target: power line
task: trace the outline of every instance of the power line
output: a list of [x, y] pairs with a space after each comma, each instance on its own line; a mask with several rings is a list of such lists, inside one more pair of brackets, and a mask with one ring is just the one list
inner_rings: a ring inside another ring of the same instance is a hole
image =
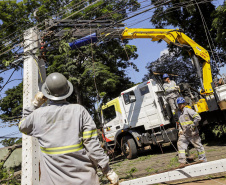
[[[206, 35], [209, 46], [212, 53], [213, 59], [214, 57], [215, 64], [217, 68], [219, 74], [220, 76], [220, 71], [216, 62], [216, 61], [212, 47], [210, 41], [211, 39], [212, 44], [214, 48], [215, 49], [216, 49], [210, 33], [207, 26], [205, 19], [199, 6], [197, 3], [197, 1], [195, 0], [196, 3], [201, 17], [203, 25]], [[218, 59], [220, 63], [221, 63], [218, 53], [217, 55]], [[209, 38], [208, 36], [209, 33]], [[209, 39], [210, 36], [210, 40]]]
[[13, 75], [16, 70], [17, 69], [15, 69], [10, 76], [7, 81], [0, 90], [0, 93], [4, 88], [9, 82], [9, 81]]
[[[45, 16], [46, 16], [52, 12], [56, 11], [54, 10], [49, 12], [48, 12], [43, 15], [38, 17], [39, 19], [44, 17]], [[0, 40], [1, 41], [4, 39], [9, 37], [17, 32], [19, 30], [16, 30], [16, 31], [5, 37], [1, 39]], [[36, 26], [37, 26], [44, 22], [46, 20], [41, 21], [43, 22], [36, 24], [38, 25], [33, 25]], [[72, 6], [77, 6], [79, 4], [83, 2], [80, 2], [74, 5]], [[73, 2], [72, 0], [71, 2], [64, 6], [63, 8]], [[62, 10], [57, 14], [55, 15], [59, 15], [62, 11], [64, 11], [66, 10]], [[25, 25], [30, 25], [34, 23], [32, 22], [31, 22]], [[33, 13], [31, 12], [27, 13], [29, 14]], [[40, 5], [39, 9], [41, 7]]]
[[[40, 25], [46, 21], [44, 19], [42, 22], [35, 25], [33, 26], [37, 26], [36, 27]], [[23, 33], [19, 35], [13, 39], [13, 40], [21, 36], [22, 37], [23, 37]], [[16, 31], [12, 33], [8, 36], [6, 37], [8, 37], [16, 33], [18, 31]], [[10, 45], [14, 44], [18, 41], [13, 41], [15, 42], [11, 42]], [[75, 6], [81, 4], [82, 2], [80, 2], [74, 5]], [[83, 0], [83, 5], [86, 1], [89, 1], [87, 0]], [[32, 22], [27, 25], [29, 25], [33, 24], [33, 22]], [[0, 47], [4, 45], [5, 44], [1, 45]], [[10, 50], [14, 48], [15, 47], [11, 48]], [[23, 42], [19, 43], [19, 44], [23, 44], [21, 43]], [[4, 48], [0, 51], [1, 52]], [[3, 55], [5, 53], [4, 51]], [[46, 13], [47, 14], [50, 12]], [[0, 56], [2, 55], [1, 53]], [[8, 49], [7, 51], [9, 51]]]
[[[81, 11], [81, 10], [80, 10], [76, 12], [63, 19], [57, 23], [43, 30], [42, 32], [46, 31], [52, 27], [58, 24], [62, 21], [69, 18], [70, 17]], [[17, 45], [9, 49], [1, 54], [0, 55], [0, 56], [5, 53], [6, 53], [12, 49], [16, 47], [17, 47]], [[95, 3], [99, 2], [99, 0], [97, 0], [97, 1], [93, 3], [82, 9], [82, 10], [88, 7]]]

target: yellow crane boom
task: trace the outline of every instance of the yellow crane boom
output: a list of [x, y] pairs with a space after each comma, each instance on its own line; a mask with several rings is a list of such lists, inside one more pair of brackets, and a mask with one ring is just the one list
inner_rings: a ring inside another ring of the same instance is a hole
[[[212, 82], [212, 78], [210, 62], [210, 57], [208, 51], [206, 50], [194, 41], [179, 30], [171, 29], [152, 29], [146, 28], [148, 29], [142, 28], [125, 28], [123, 32], [122, 33], [122, 39], [128, 39], [145, 38], [149, 38], [153, 40], [151, 41], [156, 41], [163, 40], [169, 44], [173, 44], [178, 46], [181, 47], [185, 47], [189, 49], [188, 51], [197, 70], [197, 73], [200, 79], [202, 87], [201, 93], [206, 95], [213, 94], [213, 89], [211, 84]], [[199, 64], [201, 63], [202, 65], [202, 72], [201, 72]]]

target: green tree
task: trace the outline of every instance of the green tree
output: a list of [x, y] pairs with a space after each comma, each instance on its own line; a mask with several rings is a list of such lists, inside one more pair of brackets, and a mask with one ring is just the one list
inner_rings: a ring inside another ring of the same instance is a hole
[[13, 146], [15, 144], [21, 144], [22, 142], [22, 138], [19, 139], [15, 138], [8, 138], [10, 139], [5, 139], [1, 141], [0, 142], [4, 147]]
[[[212, 30], [215, 31], [216, 31], [216, 40], [219, 45], [219, 48], [222, 48], [223, 51], [226, 51], [226, 2], [224, 1], [223, 5], [221, 5], [218, 7], [217, 7], [215, 11], [212, 15], [212, 16], [214, 19], [212, 23]], [[223, 56], [225, 56], [224, 54]]]
[[[148, 73], [143, 80], [145, 80], [149, 79], [151, 72], [159, 72], [178, 75], [174, 80], [178, 83], [176, 84], [184, 83], [188, 83], [193, 85], [191, 86], [198, 88], [199, 86], [199, 81], [196, 76], [196, 70], [195, 68], [189, 60], [183, 60], [182, 57], [176, 57], [169, 54], [164, 54], [158, 59], [154, 61], [147, 64], [146, 68], [148, 69]], [[162, 75], [160, 77], [162, 80]]]
[[[59, 51], [51, 51], [47, 53], [48, 57], [48, 67], [47, 72], [49, 73], [59, 71], [69, 78], [73, 85], [75, 90], [73, 95], [69, 99], [70, 102], [78, 103], [83, 105], [94, 115], [96, 115], [95, 104], [101, 98], [103, 102], [118, 96], [121, 91], [132, 86], [133, 84], [125, 74], [125, 70], [130, 66], [137, 70], [136, 65], [129, 60], [138, 58], [136, 52], [137, 50], [135, 46], [127, 45], [127, 42], [122, 43], [120, 39], [106, 39], [95, 44], [84, 46], [75, 50], [70, 50], [65, 44], [76, 39], [70, 34], [65, 36], [60, 45]], [[127, 10], [129, 11], [134, 10], [139, 7], [136, 1], [102, 1], [98, 6], [99, 8], [95, 5], [86, 10], [81, 14], [75, 16], [72, 18], [76, 18], [93, 20], [97, 17], [102, 17], [111, 14], [109, 18], [117, 21], [127, 16], [125, 12], [126, 6], [133, 7]], [[53, 43], [54, 48], [59, 43]], [[114, 13], [116, 9], [121, 11], [120, 12]]]
[[[26, 0], [18, 2], [15, 0], [10, 1], [0, 1], [0, 18], [1, 22], [0, 27], [0, 70], [2, 69], [17, 68], [22, 66], [21, 65], [17, 66], [13, 65], [11, 67], [10, 63], [19, 57], [23, 49], [22, 45], [23, 43], [23, 39], [24, 31], [29, 28], [37, 24], [37, 20], [32, 13], [38, 8], [37, 16], [40, 16], [39, 22], [47, 18], [51, 15], [58, 14], [56, 13], [63, 10], [67, 7], [64, 6], [69, 3], [69, 0], [60, 1], [54, 0], [55, 1], [49, 0]], [[11, 51], [10, 48], [15, 48]], [[0, 81], [2, 78], [0, 76]]]
[[[182, 29], [184, 33], [207, 50], [208, 50], [211, 58], [212, 73], [214, 77], [218, 72], [218, 68], [224, 64], [219, 62], [215, 54], [216, 61], [212, 59], [214, 59], [209, 44], [203, 24], [202, 20], [201, 15], [202, 14], [204, 18], [211, 37], [218, 49], [214, 51], [220, 51], [222, 47], [219, 41], [215, 40], [217, 34], [216, 30], [212, 29], [212, 25], [217, 25], [219, 20], [213, 18], [217, 16], [215, 15], [222, 16], [222, 12], [220, 13], [215, 10], [215, 6], [210, 2], [204, 2], [200, 0], [193, 1], [179, 0], [174, 0], [163, 6], [161, 6], [155, 9], [154, 14], [151, 19], [151, 22], [158, 28], [178, 28]], [[171, 56], [168, 60], [170, 61], [167, 67], [165, 58], [164, 61], [160, 58], [152, 64], [150, 64], [146, 67], [153, 69], [156, 69], [156, 65], [158, 66], [159, 72], [166, 72], [171, 71], [175, 68], [174, 73], [177, 73], [179, 75], [186, 81], [193, 84], [197, 84], [197, 80], [195, 76], [196, 72], [192, 67], [191, 63], [188, 59], [190, 58], [187, 51], [176, 46], [172, 45], [168, 45], [169, 52], [172, 57], [173, 54], [175, 62], [171, 61]], [[221, 61], [224, 59], [224, 55], [220, 55]], [[155, 0], [152, 0], [152, 4], [156, 2]], [[188, 68], [193, 70], [183, 70]], [[180, 72], [184, 71], [184, 75]]]
[[[200, 13], [198, 8], [199, 5], [201, 11], [205, 19], [208, 28], [211, 29], [211, 26], [214, 18], [210, 15], [215, 11], [215, 6], [211, 3], [213, 2], [204, 2], [201, 0], [192, 1], [182, 0], [172, 0], [174, 1], [170, 1], [167, 5], [163, 6], [161, 6], [155, 9], [154, 14], [151, 19], [151, 22], [158, 28], [165, 28], [169, 26], [171, 27], [178, 28], [182, 29], [186, 35], [193, 39], [199, 44], [205, 48], [210, 49], [209, 47]], [[211, 32], [211, 35], [214, 39], [215, 35], [215, 32]], [[152, 0], [152, 3], [156, 2], [156, 0]], [[197, 2], [198, 6], [197, 6], [195, 2]]]
[[[95, 105], [99, 97], [104, 102], [119, 95], [119, 92], [134, 85], [125, 74], [126, 69], [131, 66], [137, 70], [136, 65], [129, 60], [137, 58], [136, 47], [128, 45], [127, 42], [122, 43], [120, 39], [100, 39], [98, 43], [82, 47], [76, 50], [71, 50], [66, 46], [68, 42], [74, 41], [76, 39], [70, 32], [64, 35], [58, 42], [53, 42], [48, 45], [48, 48], [53, 48], [53, 50], [48, 51], [45, 57], [47, 65], [47, 73], [56, 72], [61, 72], [71, 81], [75, 89], [74, 93], [69, 100], [72, 103], [79, 103], [83, 105], [95, 116]], [[40, 35], [46, 43], [55, 40], [54, 34], [62, 30], [62, 28], [55, 27], [45, 31], [45, 25], [42, 21], [47, 18], [61, 19], [65, 18], [89, 4], [96, 1], [93, 0], [85, 1], [78, 0], [61, 2], [57, 0], [53, 1], [47, 0], [37, 1], [29, 0], [20, 4], [16, 3], [4, 3], [0, 4], [7, 7], [4, 15], [0, 13], [0, 17], [9, 16], [16, 21], [20, 20], [14, 12], [20, 10], [20, 14], [25, 14], [30, 16], [21, 19], [25, 22], [20, 22], [20, 25], [27, 23], [30, 25], [20, 30], [17, 24], [14, 27], [14, 31], [21, 30], [16, 34], [23, 33], [24, 29], [33, 26], [37, 23]], [[127, 0], [123, 1], [119, 0], [115, 0], [111, 1], [107, 0], [103, 0], [98, 3], [70, 17], [70, 19], [89, 20], [94, 20], [98, 18], [104, 19], [109, 19], [117, 21], [127, 16], [127, 13], [135, 10], [141, 5], [135, 0]], [[22, 101], [17, 99], [19, 104], [10, 103], [14, 95], [10, 92], [2, 101], [0, 106], [3, 113], [1, 117], [4, 121], [11, 117], [21, 114], [22, 105]], [[5, 31], [0, 35], [0, 39], [14, 32], [6, 27], [10, 25], [9, 21], [3, 20]], [[36, 19], [33, 14], [36, 8], [38, 8]], [[8, 52], [7, 56], [1, 55], [8, 60], [8, 56], [12, 62], [12, 56], [11, 59]], [[9, 64], [11, 63], [6, 61], [2, 64]], [[63, 14], [57, 14], [63, 10], [64, 10]], [[12, 39], [18, 35], [8, 37]], [[14, 50], [11, 55], [16, 53]], [[68, 3], [66, 7], [62, 6]], [[63, 29], [72, 29], [70, 27]], [[16, 42], [20, 43], [21, 39]], [[13, 9], [13, 13], [9, 10]], [[127, 49], [125, 53], [124, 47]], [[51, 17], [52, 14], [56, 15]], [[17, 112], [13, 111], [17, 109]]]
[[0, 117], [2, 120], [2, 121], [7, 123], [10, 125], [16, 121], [14, 120], [19, 120], [20, 116], [22, 115], [23, 93], [23, 83], [21, 83], [17, 86], [12, 88], [13, 89], [7, 89], [9, 90], [5, 91], [6, 96], [0, 100], [0, 110], [2, 113], [0, 116]]
[[[212, 29], [211, 30], [214, 17], [212, 16], [215, 11], [215, 6], [210, 2], [205, 2], [198, 0], [190, 2], [185, 0], [176, 0], [168, 3], [167, 5], [159, 7], [154, 11], [154, 15], [152, 16], [151, 21], [157, 28], [163, 28], [170, 27], [178, 28], [182, 29], [185, 34], [191, 38], [200, 45], [210, 52], [208, 52], [213, 60], [213, 54], [212, 56], [211, 50], [205, 30], [201, 16], [201, 13], [205, 20], [208, 30], [210, 30], [210, 35], [213, 40], [216, 38], [216, 31]], [[190, 57], [187, 51], [183, 49], [179, 49], [173, 45], [168, 46], [169, 52], [173, 52], [176, 57], [183, 56], [183, 61]], [[212, 59], [211, 63], [212, 69], [213, 76], [218, 72], [216, 68], [216, 64]], [[222, 66], [217, 58], [218, 68]], [[215, 46], [219, 46], [219, 44], [215, 42]], [[154, 0], [151, 2], [155, 2]], [[197, 6], [196, 1], [198, 4]], [[200, 7], [200, 12], [199, 10]]]

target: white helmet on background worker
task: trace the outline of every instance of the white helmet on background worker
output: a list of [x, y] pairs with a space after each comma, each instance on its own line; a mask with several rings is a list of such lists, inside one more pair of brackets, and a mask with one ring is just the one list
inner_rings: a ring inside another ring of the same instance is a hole
[[55, 72], [56, 73], [51, 73], [51, 74], [47, 76], [45, 83], [42, 85], [42, 89], [41, 90], [45, 97], [51, 100], [63, 100], [70, 96], [71, 95], [73, 91], [73, 87], [71, 83], [71, 82], [68, 81], [65, 76], [59, 73]]

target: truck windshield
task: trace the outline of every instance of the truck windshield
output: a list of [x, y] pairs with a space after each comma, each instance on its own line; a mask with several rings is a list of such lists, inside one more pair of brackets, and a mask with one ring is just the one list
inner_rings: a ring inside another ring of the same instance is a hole
[[109, 122], [115, 118], [116, 118], [115, 106], [113, 105], [103, 110], [103, 113], [104, 123], [108, 123]]

